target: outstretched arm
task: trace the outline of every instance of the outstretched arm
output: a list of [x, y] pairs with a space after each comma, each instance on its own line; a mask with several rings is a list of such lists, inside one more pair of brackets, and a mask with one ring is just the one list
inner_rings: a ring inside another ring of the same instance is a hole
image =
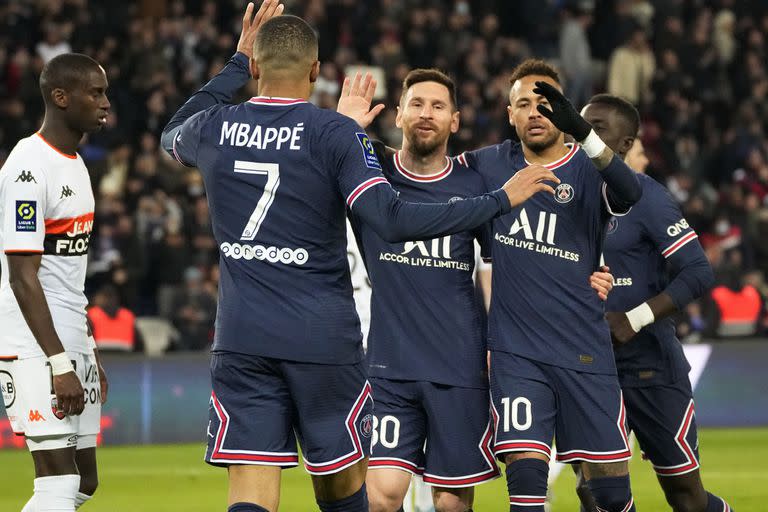
[[162, 147], [173, 157], [186, 165], [195, 165], [194, 158], [182, 158], [174, 148], [174, 144], [184, 122], [196, 114], [216, 105], [230, 102], [235, 93], [250, 81], [249, 61], [253, 54], [253, 45], [260, 26], [269, 19], [282, 14], [284, 7], [279, 0], [264, 0], [258, 11], [253, 15], [254, 5], [251, 1], [248, 5], [244, 15], [241, 33], [236, 52], [221, 71], [193, 95], [172, 117], [164, 129], [161, 138]]

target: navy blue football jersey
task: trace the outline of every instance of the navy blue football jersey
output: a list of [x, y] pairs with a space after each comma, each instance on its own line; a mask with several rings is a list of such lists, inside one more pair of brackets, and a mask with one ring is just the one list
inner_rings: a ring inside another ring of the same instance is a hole
[[[302, 100], [259, 97], [238, 105], [215, 105], [189, 116], [173, 136], [170, 151], [180, 162], [200, 168], [205, 183], [214, 234], [220, 249], [219, 301], [213, 350], [243, 353], [288, 360], [330, 364], [349, 364], [363, 359], [360, 324], [355, 308], [346, 251], [346, 209], [356, 211], [380, 232], [393, 239], [434, 236], [471, 229], [510, 209], [508, 200], [503, 190], [453, 204], [413, 204], [398, 200], [383, 174], [371, 141], [354, 121], [338, 113], [318, 108]], [[230, 82], [225, 69], [217, 79]], [[218, 86], [215, 77], [206, 87]]]
[[[610, 267], [615, 280], [614, 287], [609, 295], [606, 307], [608, 311], [626, 312], [664, 291], [670, 282], [668, 263], [679, 269], [691, 261], [706, 259], [695, 232], [687, 223], [674, 199], [662, 185], [645, 175], [639, 175], [644, 195], [628, 214], [622, 217], [613, 217], [609, 220], [604, 250], [605, 263]], [[617, 367], [622, 385], [647, 385], [673, 382], [689, 373], [689, 366], [676, 335], [672, 318], [665, 318], [645, 327], [629, 342], [615, 349]]]
[[[353, 226], [364, 257], [372, 287], [370, 328], [367, 355], [370, 376], [400, 380], [417, 380], [464, 387], [487, 388], [485, 318], [482, 301], [476, 294], [473, 279], [475, 263], [474, 239], [478, 240], [482, 249], [489, 248], [487, 224], [481, 228], [429, 240], [388, 243], [363, 222], [353, 216]], [[446, 158], [445, 168], [431, 176], [413, 174], [401, 164], [399, 153], [385, 154], [377, 143], [385, 177], [403, 200], [414, 202], [448, 202], [484, 194], [485, 184], [480, 174], [452, 159]]]
[[[489, 314], [489, 346], [491, 350], [508, 352], [551, 365], [585, 372], [611, 374], [616, 372], [609, 329], [604, 318], [604, 304], [590, 286], [589, 276], [598, 269], [606, 221], [610, 215], [605, 185], [593, 163], [578, 146], [574, 144], [563, 158], [546, 166], [561, 180], [554, 196], [540, 192], [510, 212], [493, 220], [492, 247], [493, 266], [491, 307]], [[464, 154], [460, 157], [483, 175], [489, 188], [503, 183], [520, 170], [527, 167], [521, 144], [509, 141]]]

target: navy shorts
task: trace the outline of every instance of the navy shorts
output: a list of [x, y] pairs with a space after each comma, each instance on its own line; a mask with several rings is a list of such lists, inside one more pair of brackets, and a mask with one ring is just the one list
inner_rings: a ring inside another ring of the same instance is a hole
[[629, 427], [636, 435], [641, 448], [645, 455], [652, 463], [658, 476], [676, 476], [692, 472], [699, 468], [698, 442], [692, 388], [687, 377], [673, 384], [644, 387], [627, 387], [623, 389]]
[[489, 398], [487, 390], [444, 385], [421, 381], [406, 381], [372, 378], [371, 382], [375, 404], [374, 434], [369, 469], [392, 468], [422, 475], [425, 483], [441, 487], [468, 487], [494, 479], [500, 474], [491, 449], [492, 433], [489, 415]]
[[530, 451], [542, 453], [551, 457], [553, 437], [557, 444], [557, 461], [570, 463], [582, 462], [606, 463], [626, 460], [631, 457], [626, 426], [626, 414], [617, 375], [592, 374], [549, 365], [504, 352], [492, 351], [491, 356], [491, 394], [495, 429], [494, 452], [502, 460], [505, 453]]
[[208, 443], [205, 460], [214, 465], [246, 464], [290, 467], [298, 465], [297, 435], [301, 444], [306, 470], [315, 475], [336, 473], [356, 463], [369, 455], [373, 425], [371, 392], [363, 362], [350, 365], [328, 365], [287, 361], [234, 353], [213, 353], [210, 366], [213, 391], [211, 395], [207, 433]]

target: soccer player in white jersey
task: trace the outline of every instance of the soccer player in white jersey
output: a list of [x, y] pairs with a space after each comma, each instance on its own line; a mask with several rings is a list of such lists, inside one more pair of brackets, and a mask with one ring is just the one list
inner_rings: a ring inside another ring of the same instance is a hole
[[100, 427], [101, 402], [106, 399], [107, 382], [86, 323], [84, 286], [89, 240], [93, 224], [94, 200], [89, 174], [77, 147], [84, 134], [97, 131], [104, 125], [110, 104], [106, 96], [107, 80], [104, 70], [96, 61], [82, 54], [63, 54], [53, 59], [42, 69], [40, 87], [45, 104], [45, 115], [42, 127], [38, 132], [18, 142], [0, 171], [0, 262], [2, 270], [0, 285], [0, 353], [4, 365], [5, 389], [4, 397], [15, 431], [24, 434], [35, 465], [34, 494], [22, 512], [73, 511], [92, 496], [97, 486], [95, 447]]

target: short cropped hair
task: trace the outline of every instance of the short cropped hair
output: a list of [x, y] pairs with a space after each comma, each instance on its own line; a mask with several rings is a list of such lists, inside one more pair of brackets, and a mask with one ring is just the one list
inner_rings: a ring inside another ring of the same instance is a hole
[[546, 76], [552, 78], [557, 84], [561, 84], [560, 76], [555, 67], [543, 60], [537, 59], [526, 59], [514, 69], [510, 78], [510, 84], [514, 85], [515, 82], [528, 76], [537, 75]]
[[454, 110], [458, 108], [456, 85], [453, 79], [445, 73], [435, 68], [428, 69], [424, 68], [418, 68], [409, 72], [405, 78], [402, 85], [402, 89], [401, 102], [408, 90], [413, 86], [419, 83], [426, 82], [435, 82], [444, 86], [448, 89], [451, 102]]
[[593, 96], [588, 102], [588, 104], [600, 104], [612, 108], [617, 112], [619, 116], [625, 120], [632, 131], [632, 136], [637, 136], [640, 128], [640, 115], [636, 107], [629, 101], [621, 97], [604, 93]]
[[88, 78], [88, 74], [92, 71], [101, 71], [102, 69], [98, 62], [86, 55], [77, 53], [65, 53], [55, 57], [45, 64], [40, 75], [39, 82], [39, 86], [44, 99], [46, 103], [50, 101], [51, 92], [55, 89], [59, 88], [70, 91], [79, 87], [84, 87]]
[[291, 15], [281, 15], [266, 21], [260, 28], [254, 44], [254, 54], [260, 66], [274, 70], [285, 70], [316, 61], [318, 57], [318, 38], [311, 26], [301, 18]]

